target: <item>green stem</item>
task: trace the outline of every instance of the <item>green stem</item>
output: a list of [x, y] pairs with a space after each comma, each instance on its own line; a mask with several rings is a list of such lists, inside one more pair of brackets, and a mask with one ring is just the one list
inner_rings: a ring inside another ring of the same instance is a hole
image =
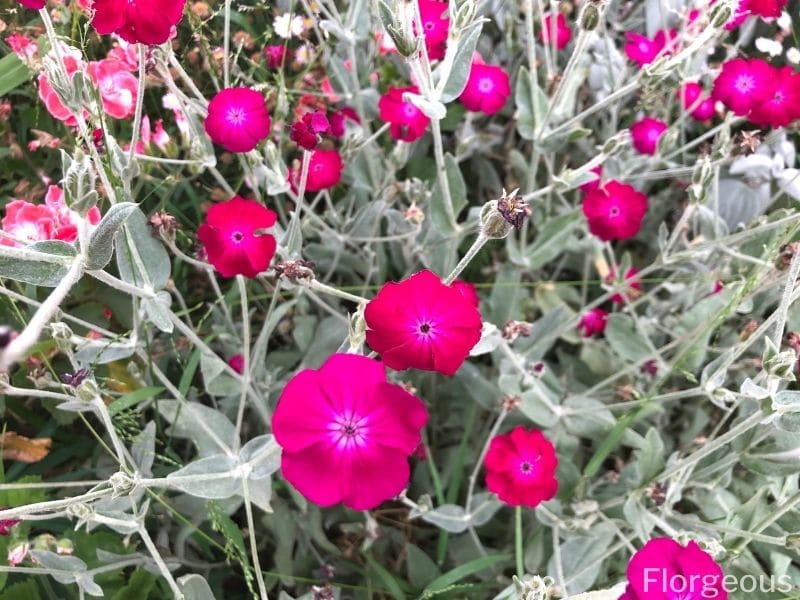
[[518, 505], [515, 509], [515, 546], [516, 568], [517, 575], [520, 580], [523, 578], [525, 572], [524, 563], [524, 550], [523, 537], [522, 514], [522, 507]]

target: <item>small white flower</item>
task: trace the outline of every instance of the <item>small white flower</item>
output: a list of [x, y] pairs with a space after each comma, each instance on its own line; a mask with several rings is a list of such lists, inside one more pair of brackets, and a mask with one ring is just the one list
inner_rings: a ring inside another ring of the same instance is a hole
[[793, 47], [788, 49], [786, 53], [786, 57], [789, 62], [793, 64], [800, 64], [800, 49]]
[[313, 50], [308, 44], [304, 44], [295, 50], [294, 58], [296, 62], [300, 65], [305, 65], [309, 63], [313, 58]]
[[783, 45], [779, 42], [768, 38], [762, 37], [756, 40], [755, 44], [758, 50], [768, 54], [772, 57], [775, 57], [781, 55], [783, 51]]
[[790, 15], [785, 11], [783, 11], [777, 21], [778, 26], [783, 30], [787, 31], [791, 30], [792, 23], [792, 19]]
[[276, 34], [282, 38], [288, 39], [294, 36], [300, 36], [305, 30], [305, 26], [304, 19], [300, 16], [296, 16], [292, 17], [288, 12], [274, 18], [273, 27]]

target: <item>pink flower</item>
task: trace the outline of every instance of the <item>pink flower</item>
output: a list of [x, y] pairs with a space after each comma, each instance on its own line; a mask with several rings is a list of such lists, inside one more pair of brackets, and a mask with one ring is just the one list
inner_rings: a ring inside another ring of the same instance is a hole
[[648, 209], [648, 200], [646, 196], [631, 186], [614, 180], [609, 180], [604, 185], [585, 194], [582, 205], [583, 212], [587, 220], [590, 232], [604, 241], [629, 239], [638, 233], [643, 219]]
[[240, 375], [244, 373], [244, 358], [242, 354], [238, 354], [233, 356], [228, 360], [228, 364], [234, 371]]
[[598, 165], [590, 170], [590, 172], [595, 173], [598, 177], [595, 179], [586, 183], [582, 184], [579, 189], [585, 193], [592, 191], [600, 187], [602, 179], [603, 169], [603, 165]]
[[769, 99], [773, 92], [772, 79], [774, 75], [774, 70], [769, 63], [760, 59], [747, 59], [737, 58], [725, 62], [721, 71], [714, 84], [712, 95], [714, 99], [722, 102], [737, 115], [744, 116], [748, 114], [753, 107], [765, 102]]
[[390, 124], [390, 133], [393, 139], [408, 142], [415, 141], [424, 135], [430, 120], [422, 111], [409, 101], [403, 99], [403, 94], [407, 92], [416, 94], [419, 90], [414, 86], [400, 88], [394, 87], [388, 89], [386, 93], [381, 97], [378, 104], [380, 119]]
[[290, 131], [290, 139], [295, 142], [298, 146], [307, 150], [312, 150], [316, 147], [320, 140], [320, 135], [329, 132], [331, 126], [326, 114], [322, 111], [312, 111], [303, 115], [302, 119], [292, 124]]
[[452, 375], [459, 369], [481, 337], [482, 320], [473, 300], [466, 298], [459, 290], [444, 284], [439, 277], [430, 271], [424, 270], [398, 283], [390, 282], [383, 286], [374, 299], [366, 305], [365, 318], [367, 325], [366, 340], [370, 347], [379, 354], [386, 365], [395, 370], [414, 368]]
[[782, 11], [788, 3], [788, 0], [742, 0], [741, 4], [745, 5], [751, 14], [760, 16], [763, 18], [775, 18], [780, 17]]
[[627, 41], [624, 47], [625, 52], [629, 59], [635, 62], [641, 67], [654, 61], [662, 52], [666, 48], [668, 40], [667, 32], [662, 30], [657, 32], [652, 40], [643, 35], [632, 32], [627, 32], [626, 37]]
[[584, 337], [593, 337], [602, 334], [606, 328], [608, 316], [608, 312], [600, 308], [595, 308], [582, 315], [578, 323], [577, 327], [581, 332]]
[[276, 224], [277, 215], [257, 202], [237, 196], [229, 200], [212, 206], [208, 212], [204, 223], [199, 227], [197, 235], [204, 248], [209, 261], [222, 276], [228, 278], [238, 275], [253, 278], [268, 268], [276, 249], [276, 242], [273, 236], [262, 231]]
[[668, 128], [667, 123], [650, 117], [644, 117], [631, 126], [630, 131], [634, 148], [639, 152], [643, 154], [654, 155], [657, 153], [657, 147], [659, 139]]
[[[632, 300], [638, 297], [642, 286], [641, 281], [637, 279], [638, 271], [635, 267], [631, 267], [625, 272], [624, 281], [627, 285], [627, 289], [624, 292], [624, 296], [620, 293], [613, 294], [609, 299], [615, 304], [624, 304], [626, 299]], [[617, 280], [616, 270], [612, 268], [603, 281], [608, 285], [612, 286], [618, 283]]]
[[[310, 159], [308, 176], [305, 188], [306, 192], [316, 192], [334, 187], [340, 182], [342, 171], [344, 167], [340, 154], [334, 149], [326, 150], [318, 149], [313, 151]], [[300, 181], [301, 170], [299, 166], [289, 170], [289, 180], [293, 189], [297, 191]]]
[[344, 137], [347, 119], [355, 123], [360, 123], [360, 120], [355, 110], [350, 107], [345, 106], [332, 113], [330, 117], [330, 133], [335, 137], [339, 138]]
[[[38, 75], [39, 91], [39, 96], [50, 114], [56, 119], [62, 121], [69, 126], [73, 126], [77, 125], [77, 120], [70, 110], [62, 103], [60, 98], [50, 84], [48, 77], [44, 70]], [[76, 72], [85, 68], [85, 66], [79, 54], [73, 53], [68, 51], [62, 46], [62, 55], [67, 74], [71, 80]]]
[[408, 484], [410, 476], [408, 458], [421, 443], [420, 432], [428, 420], [428, 413], [422, 401], [398, 385], [387, 382], [384, 367], [377, 361], [356, 354], [334, 354], [317, 370], [305, 369], [291, 379], [280, 396], [272, 421], [272, 429], [278, 443], [282, 448], [281, 468], [284, 478], [310, 501], [321, 506], [330, 506], [341, 503], [354, 510], [369, 510], [398, 495]]
[[113, 118], [122, 119], [134, 116], [138, 93], [138, 79], [128, 71], [126, 66], [117, 60], [106, 59], [101, 61], [89, 63], [88, 68], [89, 75], [94, 84], [98, 87], [104, 111]]
[[22, 563], [28, 554], [30, 547], [29, 542], [20, 542], [8, 548], [7, 561], [10, 566], [16, 566]]
[[13, 33], [6, 38], [6, 41], [16, 55], [23, 60], [30, 60], [38, 51], [38, 44], [26, 36], [19, 33]]
[[684, 547], [671, 538], [653, 538], [631, 558], [627, 568], [627, 588], [619, 600], [670, 600], [681, 598], [726, 600], [728, 596], [724, 584], [724, 573], [719, 565], [692, 540]]
[[46, 1], [44, 0], [18, 0], [21, 5], [27, 8], [36, 10], [44, 8]]
[[282, 44], [277, 44], [273, 45], [269, 45], [264, 48], [263, 53], [267, 61], [267, 65], [270, 70], [279, 70], [287, 62], [288, 50], [286, 46]]
[[772, 68], [772, 76], [767, 97], [763, 102], [752, 104], [752, 108], [748, 116], [748, 120], [759, 126], [785, 127], [800, 116], [800, 75], [794, 73], [791, 67], [785, 66], [781, 68]]
[[[6, 235], [0, 236], [0, 245], [20, 246], [48, 240], [58, 240], [70, 243], [74, 242], [78, 235], [77, 224], [65, 202], [62, 189], [57, 186], [50, 186], [45, 197], [45, 204], [39, 205], [20, 200], [13, 200], [6, 205], [6, 214], [2, 221], [2, 230]], [[87, 213], [87, 219], [90, 225], [96, 225], [101, 219], [100, 210], [94, 207]]]
[[107, 58], [116, 60], [123, 64], [127, 70], [134, 72], [138, 71], [138, 49], [136, 44], [129, 43], [124, 40], [120, 39], [118, 44], [113, 47], [108, 53]]
[[205, 121], [205, 130], [213, 142], [223, 147], [230, 152], [239, 153], [249, 152], [270, 135], [271, 121], [262, 94], [249, 88], [228, 88], [219, 92], [209, 103], [208, 115]]
[[695, 120], [704, 121], [712, 118], [715, 113], [714, 101], [712, 98], [705, 96], [702, 86], [698, 83], [690, 81], [676, 91], [676, 97], [682, 99], [683, 107], [687, 110], [691, 111], [691, 115]]
[[183, 15], [185, 0], [94, 0], [93, 6], [94, 12], [92, 24], [97, 32], [102, 35], [116, 33], [130, 43], [141, 43], [151, 45], [160, 45], [167, 41]]
[[478, 309], [480, 305], [480, 298], [474, 284], [457, 278], [450, 286], [460, 292], [464, 298], [471, 302]]
[[556, 473], [558, 462], [554, 446], [539, 430], [528, 430], [519, 425], [509, 433], [496, 436], [492, 439], [484, 462], [486, 469], [486, 486], [502, 501], [511, 506], [521, 506], [534, 507], [556, 496], [558, 488]]
[[[555, 45], [558, 50], [564, 49], [568, 44], [572, 37], [572, 30], [567, 23], [564, 14], [558, 12], [555, 23]], [[553, 29], [552, 13], [545, 13], [543, 20], [543, 25], [538, 37], [544, 44], [551, 44], [551, 37]]]
[[446, 49], [446, 44], [449, 33], [450, 19], [444, 16], [448, 8], [448, 4], [437, 0], [418, 0], [423, 30], [428, 57], [432, 60], [439, 60], [445, 57]]
[[480, 64], [473, 62], [466, 86], [459, 98], [460, 102], [469, 110], [475, 112], [482, 112], [488, 115], [492, 115], [502, 109], [511, 93], [509, 77], [505, 70], [499, 65]]
[[14, 519], [0, 519], [0, 536], [6, 536], [10, 534], [12, 528], [17, 525], [21, 521]]

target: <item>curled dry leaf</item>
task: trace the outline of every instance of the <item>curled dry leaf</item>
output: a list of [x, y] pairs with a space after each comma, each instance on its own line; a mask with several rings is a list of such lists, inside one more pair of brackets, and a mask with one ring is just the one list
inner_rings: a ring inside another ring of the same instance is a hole
[[3, 460], [13, 460], [28, 463], [33, 463], [41, 461], [49, 454], [52, 443], [52, 438], [29, 438], [11, 431], [0, 434], [0, 449], [2, 449], [2, 456]]

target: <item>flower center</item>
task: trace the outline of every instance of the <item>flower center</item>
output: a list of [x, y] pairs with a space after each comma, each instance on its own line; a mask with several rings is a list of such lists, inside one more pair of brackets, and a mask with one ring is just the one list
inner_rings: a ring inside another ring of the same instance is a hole
[[238, 126], [243, 124], [246, 119], [246, 114], [245, 110], [241, 107], [233, 107], [228, 110], [227, 115], [227, 119], [230, 124]]
[[240, 243], [242, 242], [244, 238], [244, 234], [238, 231], [235, 231], [231, 236], [232, 240], [236, 243]]
[[329, 426], [329, 429], [332, 441], [337, 448], [342, 450], [362, 447], [366, 444], [367, 430], [367, 419], [354, 414], [342, 414], [337, 416]]
[[432, 323], [426, 321], [418, 323], [417, 328], [417, 332], [418, 336], [426, 338], [430, 337], [435, 333], [434, 328]]
[[778, 104], [782, 104], [784, 101], [784, 95], [782, 91], [777, 91], [774, 95], [773, 99], [773, 103]]
[[532, 466], [529, 462], [525, 461], [523, 461], [520, 466], [520, 469], [523, 473], [528, 474], [532, 470]]
[[492, 92], [494, 87], [492, 80], [488, 78], [484, 78], [479, 81], [478, 88], [480, 92], [486, 94]]
[[744, 75], [737, 78], [734, 86], [738, 92], [744, 94], [750, 92], [754, 87], [754, 81], [752, 76]]
[[537, 462], [539, 461], [539, 457], [527, 457], [529, 458], [524, 458], [519, 462], [518, 467], [519, 471], [522, 476], [532, 476], [536, 474], [537, 466]]
[[620, 214], [620, 210], [618, 206], [611, 206], [609, 210], [609, 215], [612, 217], [618, 217]]

